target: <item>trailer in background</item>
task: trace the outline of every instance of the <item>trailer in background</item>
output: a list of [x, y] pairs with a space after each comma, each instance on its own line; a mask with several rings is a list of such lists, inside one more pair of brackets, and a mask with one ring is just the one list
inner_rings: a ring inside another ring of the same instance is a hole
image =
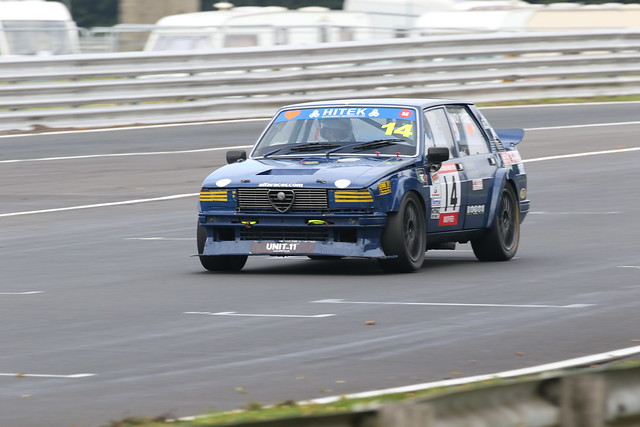
[[333, 10], [323, 7], [306, 7], [294, 10], [276, 6], [258, 7], [234, 7], [230, 7], [213, 11], [191, 13], [167, 16], [157, 22], [146, 43], [145, 51], [201, 50], [235, 47], [266, 46], [364, 40], [371, 40], [372, 25], [367, 14]]
[[0, 1], [0, 56], [31, 55], [56, 55], [78, 53], [79, 49], [78, 29], [69, 11], [63, 3], [40, 0], [24, 0], [22, 1]]

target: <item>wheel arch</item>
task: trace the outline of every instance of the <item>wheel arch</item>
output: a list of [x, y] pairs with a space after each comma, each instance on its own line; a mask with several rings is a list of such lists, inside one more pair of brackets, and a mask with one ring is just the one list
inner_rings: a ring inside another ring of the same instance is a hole
[[427, 203], [428, 197], [425, 197], [428, 191], [428, 187], [425, 187], [415, 178], [409, 176], [401, 177], [398, 178], [396, 185], [398, 190], [394, 192], [394, 196], [387, 213], [397, 212], [404, 197], [409, 193], [413, 193], [417, 196], [422, 208], [423, 214], [427, 214]]
[[489, 228], [494, 223], [497, 213], [502, 192], [505, 186], [510, 186], [516, 196], [516, 201], [518, 192], [515, 180], [515, 174], [510, 170], [499, 170], [496, 176], [495, 183], [492, 190], [489, 207], [489, 211], [484, 224], [484, 228]]

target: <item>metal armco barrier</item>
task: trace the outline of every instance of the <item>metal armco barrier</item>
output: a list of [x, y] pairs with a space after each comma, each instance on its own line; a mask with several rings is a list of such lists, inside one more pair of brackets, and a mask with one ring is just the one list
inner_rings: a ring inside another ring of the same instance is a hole
[[640, 425], [640, 367], [607, 369], [597, 368], [575, 373], [545, 373], [530, 379], [500, 380], [493, 384], [474, 384], [435, 394], [431, 397], [383, 405], [378, 410], [365, 410], [348, 414], [306, 417], [292, 419], [244, 423], [239, 425], [246, 427], [521, 427], [627, 427]]
[[126, 53], [74, 55], [54, 57], [6, 58], [0, 60], [0, 130], [25, 129], [35, 126], [58, 127], [88, 127], [245, 118], [268, 117], [282, 104], [336, 98], [395, 97], [431, 97], [464, 98], [480, 102], [561, 97], [640, 94], [640, 30], [550, 33], [506, 33], [438, 36], [329, 44], [232, 49], [182, 53]]

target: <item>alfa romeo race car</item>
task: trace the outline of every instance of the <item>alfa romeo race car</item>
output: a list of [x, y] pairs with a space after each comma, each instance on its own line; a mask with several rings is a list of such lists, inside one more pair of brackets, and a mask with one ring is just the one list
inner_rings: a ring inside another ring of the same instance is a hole
[[197, 237], [198, 256], [204, 269], [215, 271], [231, 271], [243, 269], [249, 255], [307, 256], [313, 259], [351, 257], [377, 259], [381, 267], [387, 272], [411, 272], [420, 268], [428, 249], [454, 249], [456, 244], [470, 242], [476, 257], [482, 261], [510, 260], [518, 250], [520, 225], [529, 210], [526, 188], [527, 181], [523, 163], [516, 146], [525, 135], [522, 129], [494, 130], [476, 106], [466, 101], [434, 99], [369, 99], [315, 102], [285, 106], [278, 111], [249, 153], [235, 150], [227, 152], [227, 164], [205, 178], [200, 192]]

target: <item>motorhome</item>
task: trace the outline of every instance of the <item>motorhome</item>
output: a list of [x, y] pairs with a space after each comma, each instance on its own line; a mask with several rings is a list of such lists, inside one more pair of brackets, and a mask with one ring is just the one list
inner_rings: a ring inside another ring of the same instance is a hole
[[256, 6], [234, 7], [226, 2], [226, 6], [214, 11], [198, 12], [167, 16], [158, 21], [149, 37], [145, 47], [145, 51], [201, 50], [235, 47], [265, 46], [367, 40], [371, 38], [371, 22], [366, 14], [333, 10], [323, 7], [306, 7], [293, 10], [277, 6], [255, 7]]
[[11, 1], [0, 1], [0, 56], [31, 55], [54, 55], [79, 53], [79, 46], [78, 29], [68, 9], [63, 3], [43, 0], [13, 0]]

